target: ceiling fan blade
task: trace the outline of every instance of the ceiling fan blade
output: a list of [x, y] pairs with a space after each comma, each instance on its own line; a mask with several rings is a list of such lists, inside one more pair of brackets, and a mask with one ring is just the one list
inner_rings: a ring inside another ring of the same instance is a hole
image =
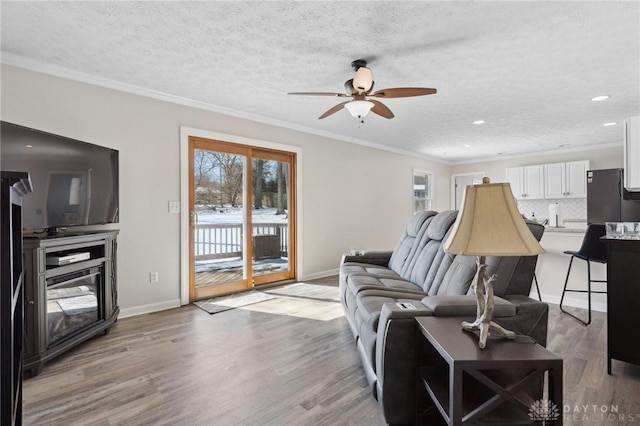
[[375, 97], [388, 98], [394, 98], [407, 97], [428, 95], [437, 93], [437, 90], [433, 88], [415, 88], [407, 87], [405, 88], [391, 88], [378, 90], [369, 96]]
[[355, 91], [353, 84], [353, 79], [349, 79], [344, 83], [345, 91], [347, 94], [348, 95], [353, 95]]
[[326, 92], [291, 92], [286, 94], [290, 95], [294, 95], [313, 96], [323, 96], [342, 97], [346, 97], [351, 95], [349, 95], [344, 94], [340, 93]]
[[350, 101], [346, 101], [336, 105], [328, 110], [319, 117], [318, 119], [323, 119], [335, 113], [344, 107], [344, 105], [348, 103]]
[[370, 111], [388, 119], [394, 118], [394, 115], [392, 111], [385, 105], [379, 101], [372, 99], [368, 100], [374, 103], [374, 105]]

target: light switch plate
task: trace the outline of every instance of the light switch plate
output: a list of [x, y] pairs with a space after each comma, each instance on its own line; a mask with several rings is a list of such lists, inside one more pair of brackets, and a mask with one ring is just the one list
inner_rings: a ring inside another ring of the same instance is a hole
[[180, 202], [178, 201], [169, 201], [168, 205], [168, 209], [169, 213], [180, 213]]

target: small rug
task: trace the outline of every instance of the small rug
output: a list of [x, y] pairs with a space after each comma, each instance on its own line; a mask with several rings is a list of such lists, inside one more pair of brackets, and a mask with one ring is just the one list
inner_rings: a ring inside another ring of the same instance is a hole
[[194, 305], [202, 309], [210, 314], [218, 313], [244, 306], [270, 300], [276, 297], [259, 291], [252, 290], [252, 291], [240, 293], [193, 302]]
[[338, 287], [303, 283], [296, 283], [273, 288], [262, 290], [266, 293], [279, 296], [284, 296], [318, 300], [332, 302], [340, 302], [340, 291]]

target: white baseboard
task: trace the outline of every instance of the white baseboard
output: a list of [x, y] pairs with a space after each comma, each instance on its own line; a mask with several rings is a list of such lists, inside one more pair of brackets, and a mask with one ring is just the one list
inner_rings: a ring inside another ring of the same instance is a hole
[[339, 271], [338, 267], [336, 269], [309, 274], [307, 274], [299, 278], [299, 281], [303, 281], [308, 280], [323, 278], [335, 275], [338, 275]]
[[[585, 294], [584, 299], [573, 298], [569, 297], [565, 297], [563, 303], [563, 307], [566, 306], [585, 309], [588, 309], [588, 305]], [[542, 293], [541, 296], [543, 302], [559, 305], [561, 297], [554, 295], [546, 294]], [[600, 312], [607, 312], [607, 307], [606, 303], [598, 302], [594, 302], [592, 299], [592, 310]], [[537, 300], [538, 298], [537, 294], [535, 291], [530, 294], [530, 297]]]
[[[118, 318], [123, 318], [135, 316], [175, 308], [182, 306], [179, 298], [157, 303], [121, 309]], [[339, 269], [334, 269], [332, 270], [324, 271], [306, 275], [298, 280], [302, 281], [323, 278], [339, 274]]]
[[123, 318], [156, 312], [169, 309], [176, 308], [181, 306], [180, 299], [176, 297], [176, 299], [166, 301], [152, 304], [145, 305], [129, 308], [121, 309], [120, 313], [117, 318]]

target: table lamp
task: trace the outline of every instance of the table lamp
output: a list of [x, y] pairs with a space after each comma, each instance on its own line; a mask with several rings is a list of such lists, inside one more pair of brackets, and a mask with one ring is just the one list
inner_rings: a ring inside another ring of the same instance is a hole
[[489, 183], [489, 178], [485, 177], [482, 184], [467, 186], [462, 199], [462, 205], [451, 233], [444, 245], [444, 250], [452, 254], [477, 256], [477, 271], [471, 285], [477, 299], [477, 319], [473, 322], [462, 322], [462, 328], [468, 331], [479, 331], [479, 348], [485, 348], [488, 334], [494, 332], [500, 336], [513, 339], [515, 334], [492, 321], [494, 306], [493, 283], [497, 275], [488, 276], [485, 263], [487, 256], [526, 256], [544, 253], [543, 249], [529, 229], [518, 209], [509, 184], [505, 183]]

